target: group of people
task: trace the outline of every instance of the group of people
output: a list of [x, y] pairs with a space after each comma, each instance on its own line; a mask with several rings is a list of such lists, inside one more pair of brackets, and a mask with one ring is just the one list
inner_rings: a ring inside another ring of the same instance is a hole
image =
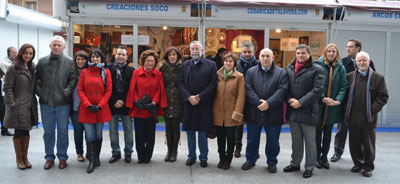
[[[89, 54], [83, 51], [77, 52], [73, 59], [64, 55], [65, 41], [61, 36], [55, 36], [50, 44], [51, 54], [40, 59], [36, 66], [32, 61], [35, 55], [34, 46], [25, 43], [19, 50], [15, 60], [6, 72], [4, 81], [5, 127], [15, 129], [14, 144], [18, 169], [32, 168], [27, 157], [29, 141], [29, 129], [38, 123], [36, 94], [39, 98], [44, 133], [45, 153], [45, 161], [44, 170], [52, 168], [55, 160], [54, 147], [57, 140], [57, 155], [60, 169], [67, 167], [68, 123], [70, 117], [74, 128], [74, 139], [78, 162], [89, 159], [88, 174], [100, 165], [100, 154], [103, 140], [102, 133], [104, 123], [108, 122], [110, 126], [110, 138], [112, 153], [109, 163], [113, 163], [121, 159], [118, 130], [120, 121], [123, 125], [125, 146], [124, 150], [125, 162], [130, 164], [133, 150], [133, 136], [132, 125], [134, 121], [136, 150], [139, 164], [148, 164], [151, 160], [155, 142], [155, 131], [158, 116], [164, 116], [166, 126], [166, 139], [168, 150], [164, 160], [168, 162], [176, 162], [180, 137], [180, 123], [187, 134], [188, 148], [187, 167], [196, 163], [196, 132], [201, 167], [208, 167], [208, 137], [214, 133], [217, 138], [219, 158], [218, 168], [226, 170], [230, 168], [233, 157], [240, 157], [242, 145], [243, 125], [247, 123], [247, 144], [245, 153], [246, 161], [240, 169], [248, 170], [254, 167], [259, 157], [260, 135], [263, 128], [266, 133], [265, 153], [269, 172], [276, 173], [280, 149], [279, 138], [284, 118], [289, 122], [292, 141], [292, 159], [289, 165], [282, 170], [286, 172], [299, 171], [305, 148], [306, 153], [304, 178], [311, 178], [314, 167], [330, 169], [327, 157], [331, 140], [331, 134], [334, 124], [339, 123], [339, 131], [335, 140], [335, 153], [331, 161], [339, 160], [343, 152], [347, 130], [349, 128], [350, 150], [354, 165], [350, 172], [363, 172], [363, 176], [370, 177], [374, 168], [375, 150], [375, 138], [377, 114], [387, 102], [388, 98], [384, 77], [376, 72], [368, 53], [361, 51], [361, 41], [351, 38], [347, 44], [348, 57], [341, 59], [336, 44], [327, 44], [319, 61], [313, 61], [310, 47], [303, 44], [296, 47], [296, 56], [286, 70], [274, 64], [274, 56], [272, 50], [265, 48], [260, 51], [259, 60], [256, 59], [254, 46], [250, 43], [244, 44], [239, 58], [231, 52], [220, 54], [221, 67], [217, 68], [216, 62], [204, 58], [202, 44], [196, 40], [190, 43], [190, 60], [184, 61], [181, 53], [175, 46], [167, 49], [162, 60], [154, 50], [148, 50], [141, 53], [139, 63], [141, 67], [136, 70], [127, 63], [128, 53], [127, 48], [121, 46], [117, 48], [114, 63], [106, 65], [103, 53], [98, 49], [93, 49]], [[85, 134], [87, 148], [86, 157], [83, 148], [83, 134]], [[54, 135], [57, 126], [57, 139]]]

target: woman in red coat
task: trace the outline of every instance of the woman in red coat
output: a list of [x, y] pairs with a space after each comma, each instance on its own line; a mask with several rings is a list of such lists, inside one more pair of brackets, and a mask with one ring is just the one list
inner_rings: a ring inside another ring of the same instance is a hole
[[112, 93], [112, 81], [110, 72], [105, 66], [105, 58], [102, 52], [98, 49], [93, 49], [89, 56], [90, 61], [88, 62], [89, 67], [81, 71], [78, 86], [78, 95], [81, 101], [79, 108], [79, 116], [78, 121], [84, 123], [86, 141], [88, 152], [89, 165], [86, 172], [91, 173], [95, 167], [100, 166], [99, 155], [101, 150], [102, 140], [102, 135], [103, 123], [111, 120], [112, 118], [109, 106], [108, 101]]
[[[164, 115], [163, 108], [167, 108], [167, 103], [162, 74], [161, 72], [154, 68], [159, 63], [159, 56], [154, 50], [147, 50], [142, 53], [140, 59], [140, 64], [142, 67], [134, 71], [132, 76], [129, 90], [126, 103], [126, 107], [130, 108], [129, 115], [134, 118], [136, 148], [138, 156], [138, 163], [149, 163], [151, 159], [153, 152], [155, 140], [155, 132], [156, 118], [151, 111], [156, 109], [156, 115], [159, 116]], [[149, 98], [149, 102], [143, 102], [143, 98], [146, 94]]]

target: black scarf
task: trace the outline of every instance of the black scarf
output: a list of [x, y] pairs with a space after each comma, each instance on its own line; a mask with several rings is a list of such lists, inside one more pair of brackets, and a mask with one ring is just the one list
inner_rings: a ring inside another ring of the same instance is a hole
[[116, 79], [115, 83], [117, 92], [123, 93], [124, 92], [124, 88], [122, 75], [121, 73], [125, 66], [126, 66], [126, 62], [122, 63], [114, 63], [114, 65], [113, 66], [116, 72]]

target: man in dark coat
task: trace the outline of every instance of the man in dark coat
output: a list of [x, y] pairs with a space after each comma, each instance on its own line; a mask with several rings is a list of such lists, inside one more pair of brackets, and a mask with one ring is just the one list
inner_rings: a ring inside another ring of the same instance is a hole
[[347, 74], [348, 86], [348, 91], [344, 124], [348, 124], [349, 130], [349, 142], [350, 152], [354, 165], [350, 172], [359, 172], [364, 169], [363, 174], [366, 178], [372, 176], [372, 172], [374, 169], [376, 133], [377, 120], [378, 114], [387, 102], [389, 98], [384, 76], [374, 71], [369, 67], [370, 61], [368, 53], [364, 52], [359, 52], [356, 57], [357, 70]]
[[325, 76], [324, 69], [318, 64], [313, 62], [311, 55], [311, 50], [309, 46], [302, 44], [296, 47], [296, 58], [288, 65], [287, 70], [289, 82], [289, 90], [287, 98], [288, 107], [287, 118], [290, 126], [292, 142], [292, 160], [289, 166], [285, 167], [283, 171], [286, 172], [300, 171], [300, 164], [303, 158], [304, 142], [305, 142], [306, 157], [305, 170], [303, 174], [304, 179], [312, 176], [312, 173], [316, 163], [317, 154], [316, 143], [316, 127], [319, 122], [318, 116], [319, 112], [319, 105], [318, 101], [323, 91], [325, 80]]
[[[254, 45], [250, 43], [245, 43], [247, 44], [243, 44], [241, 48], [241, 52], [239, 60], [237, 62], [237, 68], [236, 66], [237, 71], [242, 73], [245, 77], [247, 72], [251, 67], [256, 66], [259, 62], [256, 58]], [[236, 139], [235, 143], [236, 147], [234, 154], [235, 157], [238, 158], [241, 156], [243, 129], [244, 125], [240, 125], [239, 127], [238, 125], [235, 134]], [[246, 105], [244, 110], [245, 112], [246, 110]], [[248, 103], [247, 101], [246, 99], [246, 103]]]
[[133, 151], [133, 143], [132, 118], [128, 115], [129, 109], [125, 106], [127, 94], [129, 90], [129, 86], [134, 68], [130, 67], [127, 62], [128, 56], [128, 52], [127, 47], [121, 46], [117, 48], [115, 59], [115, 63], [111, 64], [107, 66], [111, 74], [112, 80], [112, 94], [109, 100], [110, 111], [112, 115], [112, 119], [109, 123], [110, 129], [110, 139], [112, 151], [112, 156], [109, 161], [109, 163], [113, 163], [121, 158], [121, 152], [119, 144], [119, 135], [118, 131], [119, 127], [119, 120], [121, 119], [123, 127], [124, 133], [124, 139], [125, 147], [124, 151], [125, 155], [125, 162], [130, 164], [131, 160], [131, 155]]
[[263, 128], [266, 131], [267, 141], [265, 148], [265, 153], [267, 157], [268, 171], [271, 173], [276, 173], [278, 160], [277, 157], [280, 151], [279, 138], [283, 121], [283, 102], [288, 90], [288, 85], [287, 74], [285, 70], [277, 66], [273, 63], [274, 58], [272, 50], [266, 48], [261, 50], [259, 58], [260, 62], [257, 67], [254, 67], [248, 70], [245, 80], [246, 88], [246, 98], [248, 102], [245, 111], [245, 118], [247, 122], [247, 136], [246, 161], [242, 166], [242, 170], [247, 170], [255, 166], [255, 162], [257, 161], [260, 141], [260, 135]]
[[[352, 38], [348, 40], [346, 47], [348, 56], [341, 59], [344, 66], [345, 66], [346, 72], [347, 73], [349, 73], [353, 71], [357, 68], [356, 63], [356, 59], [355, 61], [356, 56], [361, 50], [362, 45], [360, 40]], [[340, 160], [342, 154], [343, 154], [346, 142], [348, 127], [347, 125], [343, 123], [339, 123], [337, 128], [337, 132], [335, 136], [334, 147], [334, 154], [331, 158], [331, 161], [334, 162]], [[370, 67], [375, 71], [376, 71], [373, 63], [371, 59], [370, 63]]]
[[190, 166], [194, 164], [196, 159], [196, 130], [198, 133], [198, 141], [200, 152], [199, 158], [201, 167], [206, 167], [207, 165], [208, 146], [206, 132], [210, 131], [213, 127], [213, 103], [217, 85], [217, 69], [214, 62], [206, 59], [202, 56], [203, 52], [202, 44], [197, 41], [193, 41], [190, 45], [190, 50], [192, 59], [187, 61], [182, 64], [182, 68], [179, 74], [177, 81], [184, 107], [183, 114], [183, 130], [187, 131], [189, 153], [186, 165]]
[[217, 53], [214, 58], [211, 59], [216, 63], [217, 69], [218, 71], [223, 65], [222, 59], [226, 53], [227, 50], [225, 48], [221, 48], [219, 49], [218, 49]]

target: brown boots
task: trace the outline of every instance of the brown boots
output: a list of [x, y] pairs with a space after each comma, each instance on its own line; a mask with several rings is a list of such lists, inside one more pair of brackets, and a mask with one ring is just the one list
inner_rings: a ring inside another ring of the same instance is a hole
[[30, 136], [24, 136], [21, 138], [15, 138], [13, 139], [16, 156], [17, 167], [22, 170], [26, 169], [27, 168], [32, 168], [32, 166], [27, 157], [28, 149], [29, 146]]
[[173, 134], [173, 138], [172, 136], [167, 136], [167, 141], [168, 151], [165, 157], [164, 161], [167, 162], [175, 162], [177, 160], [178, 148], [180, 137], [180, 132], [176, 134]]

